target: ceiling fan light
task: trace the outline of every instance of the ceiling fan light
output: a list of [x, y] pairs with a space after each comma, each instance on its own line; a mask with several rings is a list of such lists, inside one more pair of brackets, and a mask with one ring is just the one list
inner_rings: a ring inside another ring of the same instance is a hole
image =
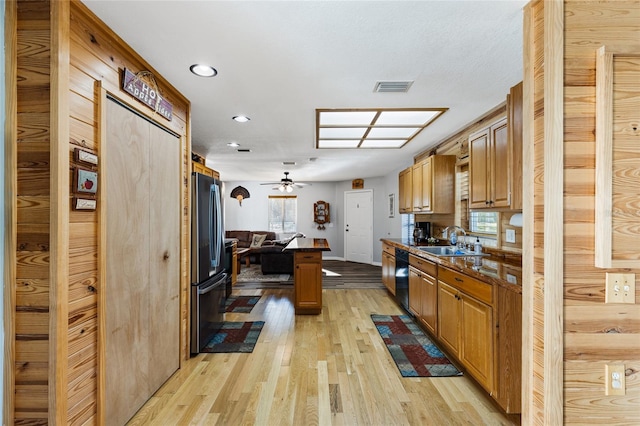
[[286, 188], [286, 192], [289, 193], [293, 191], [293, 187], [291, 185], [287, 185]]
[[280, 185], [278, 188], [280, 192], [284, 192], [285, 191], [285, 187], [284, 185]]

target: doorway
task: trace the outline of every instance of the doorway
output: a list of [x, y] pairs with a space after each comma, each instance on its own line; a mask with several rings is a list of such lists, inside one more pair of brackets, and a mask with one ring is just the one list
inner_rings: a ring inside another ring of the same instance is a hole
[[344, 232], [345, 250], [345, 261], [364, 263], [372, 263], [373, 259], [373, 190], [364, 190], [360, 191], [345, 191], [345, 228]]

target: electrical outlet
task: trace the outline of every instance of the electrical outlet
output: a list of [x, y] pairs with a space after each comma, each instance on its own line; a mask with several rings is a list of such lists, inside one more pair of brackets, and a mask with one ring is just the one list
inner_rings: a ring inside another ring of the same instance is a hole
[[633, 273], [626, 274], [622, 273], [606, 273], [606, 280], [605, 303], [627, 303], [631, 304], [635, 303], [635, 274]]
[[516, 238], [515, 231], [514, 229], [507, 229], [506, 232], [506, 242], [510, 243], [514, 243], [516, 242]]
[[625, 395], [625, 366], [622, 364], [606, 364], [605, 367], [605, 395]]

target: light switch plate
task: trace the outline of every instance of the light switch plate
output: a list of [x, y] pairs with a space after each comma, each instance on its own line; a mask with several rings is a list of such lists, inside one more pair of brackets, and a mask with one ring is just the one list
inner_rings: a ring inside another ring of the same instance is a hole
[[511, 243], [515, 243], [516, 241], [516, 239], [515, 230], [511, 229], [507, 229], [506, 232], [506, 242]]

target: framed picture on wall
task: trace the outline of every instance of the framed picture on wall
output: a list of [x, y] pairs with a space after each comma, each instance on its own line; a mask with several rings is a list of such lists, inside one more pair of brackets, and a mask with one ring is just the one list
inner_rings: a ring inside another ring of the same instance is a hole
[[391, 194], [389, 194], [389, 218], [393, 218], [394, 217], [395, 205], [395, 194], [393, 193]]
[[98, 186], [98, 176], [97, 172], [90, 170], [80, 168], [76, 168], [74, 176], [74, 192], [78, 193], [91, 194], [96, 194]]

